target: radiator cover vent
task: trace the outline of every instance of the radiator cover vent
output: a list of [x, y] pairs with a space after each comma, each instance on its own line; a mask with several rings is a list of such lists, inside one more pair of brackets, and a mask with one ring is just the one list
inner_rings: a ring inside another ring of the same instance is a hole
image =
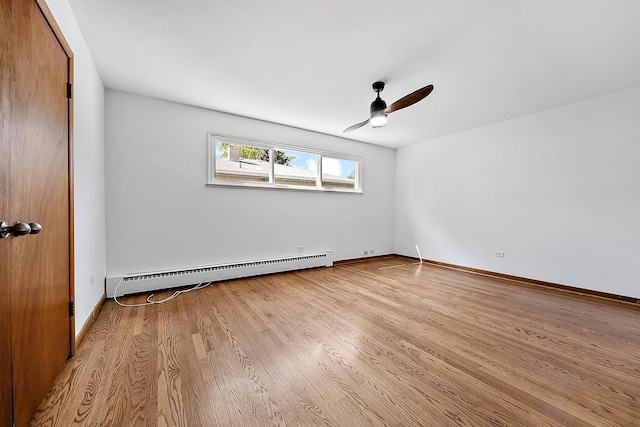
[[108, 298], [113, 298], [118, 283], [122, 282], [118, 288], [118, 297], [129, 294], [149, 292], [176, 287], [199, 284], [208, 281], [218, 281], [311, 268], [324, 266], [329, 267], [333, 265], [330, 252], [324, 253], [238, 262], [161, 271], [127, 274], [123, 276], [112, 276], [106, 278], [106, 293]]

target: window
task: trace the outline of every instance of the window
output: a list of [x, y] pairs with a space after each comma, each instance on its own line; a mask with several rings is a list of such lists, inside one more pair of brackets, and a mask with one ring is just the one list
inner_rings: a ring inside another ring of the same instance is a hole
[[227, 142], [221, 142], [219, 141], [215, 143], [216, 163], [215, 175], [216, 179], [249, 182], [269, 182], [270, 160], [270, 150], [250, 145], [234, 145]]
[[[285, 185], [313, 187], [317, 187], [318, 156], [314, 154], [309, 154], [296, 151], [283, 151], [275, 150], [276, 155], [274, 161], [274, 184]], [[286, 162], [278, 160], [284, 158]]]
[[356, 189], [356, 175], [358, 174], [359, 164], [357, 161], [326, 156], [322, 156], [322, 186], [328, 188], [341, 188]]
[[231, 186], [326, 191], [362, 193], [361, 173], [362, 159], [357, 157], [303, 148], [225, 136], [216, 135], [209, 133], [209, 173], [207, 184], [211, 186]]

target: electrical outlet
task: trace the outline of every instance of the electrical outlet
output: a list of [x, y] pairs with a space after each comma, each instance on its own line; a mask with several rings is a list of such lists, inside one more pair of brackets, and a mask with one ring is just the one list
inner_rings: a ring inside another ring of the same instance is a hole
[[90, 284], [94, 284], [95, 282], [95, 277], [92, 273], [92, 275], [90, 275]]
[[297, 248], [297, 252], [304, 252], [304, 246], [298, 246]]
[[364, 251], [364, 256], [368, 256], [369, 255], [369, 251], [364, 250], [366, 251]]
[[495, 258], [496, 257], [504, 258], [505, 256], [505, 252], [503, 251], [495, 251], [494, 254]]
[[374, 249], [370, 249], [372, 250], [369, 250], [369, 254], [372, 255], [374, 255]]

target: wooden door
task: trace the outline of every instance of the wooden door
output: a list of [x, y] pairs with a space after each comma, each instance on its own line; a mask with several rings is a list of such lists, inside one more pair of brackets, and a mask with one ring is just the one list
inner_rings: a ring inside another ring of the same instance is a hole
[[9, 64], [10, 86], [8, 112], [9, 121], [8, 140], [4, 140], [0, 152], [8, 154], [3, 162], [2, 188], [8, 188], [1, 211], [6, 222], [40, 223], [42, 232], [18, 237], [13, 236], [0, 240], [1, 253], [6, 258], [0, 262], [7, 280], [10, 298], [10, 317], [11, 391], [13, 406], [13, 418], [16, 426], [26, 426], [59, 371], [72, 352], [73, 338], [73, 319], [68, 307], [72, 298], [72, 245], [70, 129], [70, 104], [67, 85], [70, 80], [71, 62], [67, 46], [52, 30], [57, 28], [44, 4], [38, 5], [34, 0], [12, 0], [11, 5], [11, 40]]

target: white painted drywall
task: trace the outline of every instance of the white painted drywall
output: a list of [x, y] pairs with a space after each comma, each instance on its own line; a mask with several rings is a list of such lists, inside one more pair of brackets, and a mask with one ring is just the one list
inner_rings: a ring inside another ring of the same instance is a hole
[[[115, 91], [106, 90], [107, 274], [113, 276], [133, 272], [160, 270], [297, 254], [297, 246], [304, 246], [305, 253], [333, 250], [335, 260], [362, 257], [364, 250], [374, 249], [376, 254], [393, 253], [395, 150], [195, 107]], [[213, 188], [205, 186], [207, 175], [207, 136], [210, 132], [330, 151], [363, 157], [363, 194], [346, 194], [265, 189]]]
[[[594, 290], [640, 298], [640, 129], [640, 88], [634, 88], [467, 132], [399, 149], [396, 156], [396, 186], [395, 249], [397, 253], [415, 256], [414, 244], [418, 243], [423, 258]], [[505, 258], [494, 257], [494, 251], [505, 251]]]
[[[75, 298], [76, 315], [75, 320], [76, 334], [80, 331], [104, 293], [105, 273], [105, 182], [104, 159], [104, 87], [69, 5], [66, 0], [48, 0], [47, 3], [74, 54], [74, 210]], [[94, 276], [94, 283], [89, 279]]]

